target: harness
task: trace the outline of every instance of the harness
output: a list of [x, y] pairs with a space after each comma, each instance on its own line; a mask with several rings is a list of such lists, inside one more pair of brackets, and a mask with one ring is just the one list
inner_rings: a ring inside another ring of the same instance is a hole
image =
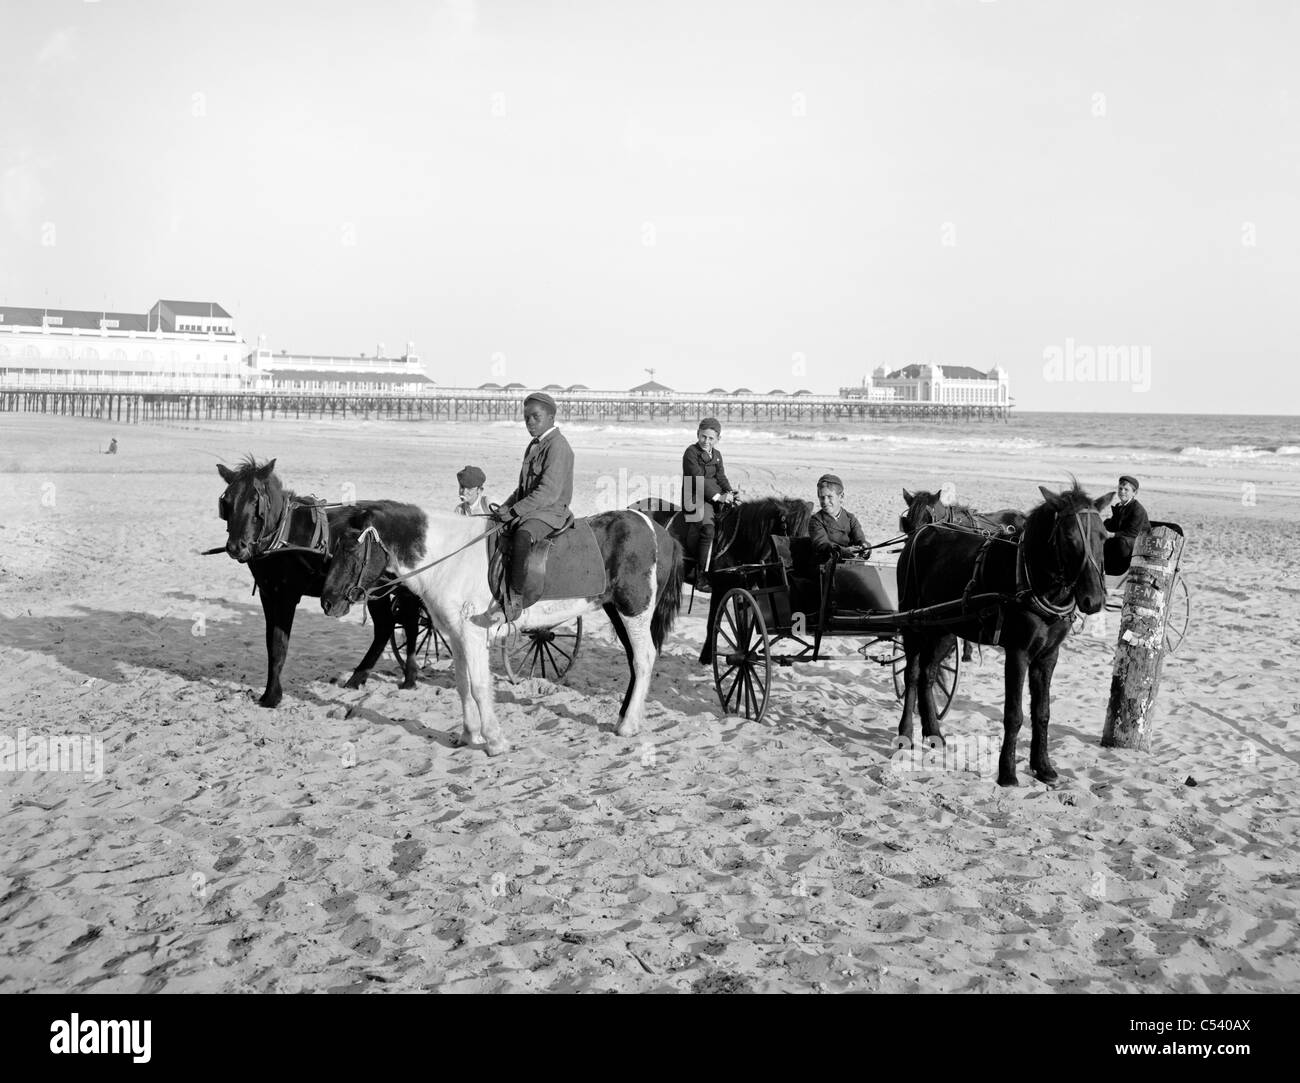
[[[1055, 513], [1050, 539], [1057, 566], [1048, 583], [1042, 586], [1035, 584], [1028, 560], [1025, 531], [1015, 538], [1000, 534], [989, 534], [975, 526], [961, 526], [946, 520], [929, 522], [917, 528], [915, 536], [919, 537], [925, 530], [945, 530], [985, 536], [975, 556], [971, 576], [960, 598], [960, 614], [950, 617], [934, 617], [933, 624], [957, 623], [973, 615], [978, 617], [995, 608], [997, 617], [993, 643], [999, 643], [1006, 605], [1011, 604], [1024, 606], [1049, 623], [1071, 616], [1077, 607], [1073, 592], [1089, 567], [1101, 572], [1082, 519], [1086, 515], [1101, 516], [1095, 508], [1088, 507], [1070, 512], [1059, 511]], [[1015, 584], [1014, 594], [996, 591], [979, 592], [989, 553], [995, 544], [1016, 545]], [[1071, 515], [1078, 528], [1084, 552], [1074, 577], [1067, 580], [1066, 563], [1062, 548], [1062, 523]], [[918, 587], [916, 564], [909, 560], [908, 569], [914, 587]], [[1068, 604], [1052, 602], [1049, 596], [1066, 592]], [[953, 603], [940, 603], [925, 610], [941, 609]]]
[[362, 531], [358, 538], [363, 547], [363, 553], [356, 581], [344, 591], [344, 596], [351, 605], [363, 600], [367, 602], [389, 595], [403, 582], [446, 561], [480, 541], [486, 541], [502, 529], [502, 524], [497, 525], [446, 554], [426, 564], [404, 574], [392, 576], [377, 588], [368, 588], [363, 585], [370, 559], [372, 539], [385, 553], [385, 567], [392, 559], [392, 553], [383, 542], [372, 523]]
[[[263, 525], [263, 533], [254, 541], [252, 560], [275, 554], [289, 552], [308, 552], [318, 555], [327, 555], [330, 547], [330, 526], [325, 510], [345, 506], [341, 503], [326, 503], [310, 498], [285, 497], [279, 517], [270, 527], [266, 527], [266, 512], [270, 503], [270, 497], [263, 485], [254, 483], [254, 518]], [[299, 508], [313, 509], [312, 535], [307, 545], [290, 544], [288, 540], [294, 513]], [[218, 514], [221, 519], [228, 522], [233, 509], [233, 502], [226, 491], [219, 499]], [[210, 551], [208, 555], [225, 550], [221, 547]]]

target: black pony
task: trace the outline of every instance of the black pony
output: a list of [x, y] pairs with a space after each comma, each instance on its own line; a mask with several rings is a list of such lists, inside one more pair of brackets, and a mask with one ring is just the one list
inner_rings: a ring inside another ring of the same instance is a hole
[[[988, 534], [1014, 534], [1022, 530], [1026, 519], [1025, 512], [1009, 508], [990, 513], [981, 513], [967, 505], [944, 503], [942, 494], [922, 490], [912, 493], [904, 488], [901, 493], [908, 510], [900, 515], [899, 528], [905, 534], [911, 535], [920, 527], [932, 522], [945, 523]], [[964, 639], [962, 661], [973, 661], [972, 642]]]
[[[1005, 648], [1004, 736], [999, 763], [999, 785], [1017, 785], [1015, 760], [1025, 678], [1029, 676], [1032, 726], [1030, 769], [1039, 780], [1050, 783], [1058, 777], [1049, 757], [1050, 686], [1061, 643], [1069, 632], [1075, 607], [1087, 614], [1097, 613], [1105, 601], [1105, 583], [1100, 560], [1104, 535], [1100, 511], [1108, 506], [1114, 492], [1094, 501], [1076, 484], [1059, 494], [1040, 487], [1044, 502], [1029, 513], [1020, 536], [985, 535], [948, 524], [932, 523], [921, 527], [907, 540], [899, 560], [900, 613], [908, 616], [902, 634], [906, 660], [904, 708], [898, 731], [900, 746], [912, 746], [914, 712], [919, 707], [924, 738], [943, 743], [931, 692], [940, 662], [950, 652], [954, 635]], [[940, 606], [930, 613], [910, 612]]]
[[[250, 567], [265, 615], [268, 672], [266, 688], [258, 705], [274, 709], [282, 699], [280, 676], [286, 658], [296, 607], [303, 596], [320, 597], [329, 563], [319, 516], [327, 517], [329, 538], [361, 519], [368, 510], [389, 505], [389, 501], [364, 501], [312, 513], [310, 501], [299, 501], [293, 492], [283, 488], [274, 473], [275, 459], [258, 466], [251, 455], [234, 470], [218, 463], [217, 470], [228, 485], [219, 502], [219, 512], [228, 525], [227, 554]], [[392, 596], [371, 602], [369, 609], [374, 631], [370, 647], [346, 684], [346, 688], [362, 687], [398, 623], [406, 632], [407, 653], [402, 688], [415, 688], [415, 651], [420, 601], [400, 587]]]
[[[771, 540], [773, 536], [804, 539], [808, 536], [813, 507], [811, 501], [782, 497], [763, 497], [738, 504], [721, 511], [718, 516], [710, 573], [745, 564], [771, 562], [776, 559]], [[661, 525], [685, 548], [686, 533], [689, 525], [681, 507], [652, 497], [632, 505], [632, 510], [641, 510]], [[706, 634], [700, 657], [700, 664], [712, 664], [712, 638]], [[711, 595], [708, 628], [712, 628], [720, 598], [716, 591]]]

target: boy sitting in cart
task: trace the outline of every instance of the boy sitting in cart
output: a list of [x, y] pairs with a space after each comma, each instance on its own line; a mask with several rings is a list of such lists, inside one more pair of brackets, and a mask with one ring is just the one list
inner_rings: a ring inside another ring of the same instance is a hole
[[869, 558], [871, 550], [862, 527], [856, 516], [842, 506], [844, 489], [840, 477], [827, 473], [817, 481], [817, 497], [820, 509], [811, 516], [809, 531], [814, 553], [819, 562], [824, 562], [832, 556]]

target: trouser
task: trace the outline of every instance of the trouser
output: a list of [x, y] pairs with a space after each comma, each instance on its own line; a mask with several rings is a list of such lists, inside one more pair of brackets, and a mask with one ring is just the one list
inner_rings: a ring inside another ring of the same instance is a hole
[[526, 586], [530, 552], [534, 541], [545, 538], [552, 533], [553, 529], [548, 523], [535, 519], [525, 519], [513, 529], [510, 586], [511, 593], [517, 597], [522, 597]]
[[707, 504], [700, 508], [700, 521], [688, 524], [685, 549], [695, 555], [697, 575], [703, 574], [708, 568], [715, 532], [715, 509]]

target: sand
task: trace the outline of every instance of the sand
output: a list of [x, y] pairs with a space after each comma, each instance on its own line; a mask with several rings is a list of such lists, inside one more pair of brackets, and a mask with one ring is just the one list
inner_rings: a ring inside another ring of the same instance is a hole
[[[458, 467], [477, 462], [501, 497], [527, 440], [520, 427], [383, 423], [133, 426], [0, 414], [0, 735], [85, 735], [102, 740], [102, 776], [30, 770], [0, 774], [0, 991], [284, 991], [1293, 991], [1299, 988], [1296, 638], [1300, 637], [1300, 498], [1294, 474], [1238, 467], [1150, 469], [1141, 496], [1153, 518], [1182, 522], [1194, 614], [1188, 639], [1166, 666], [1150, 753], [1100, 748], [1114, 638], [1072, 636], [1056, 671], [1051, 735], [1061, 782], [1051, 789], [1030, 778], [1026, 728], [1015, 790], [970, 771], [897, 772], [890, 761], [898, 711], [888, 670], [854, 656], [777, 670], [764, 722], [721, 716], [709, 672], [697, 665], [704, 607], [682, 617], [658, 664], [642, 737], [623, 741], [612, 732], [627, 667], [604, 618], [587, 619], [581, 657], [566, 684], [496, 681], [499, 710], [515, 751], [499, 759], [451, 745], [461, 717], [448, 662], [431, 665], [416, 690], [401, 692], [391, 656], [362, 691], [340, 687], [370, 639], [357, 614], [333, 621], [310, 598], [299, 608], [279, 710], [257, 708], [265, 673], [262, 613], [246, 568], [196, 552], [222, 542], [215, 461], [277, 456], [285, 484], [324, 496], [392, 497], [449, 509]], [[834, 468], [873, 539], [894, 534], [902, 486], [934, 488], [947, 480], [979, 507], [1033, 504], [1039, 482], [1060, 487], [1071, 470], [1098, 496], [1112, 486], [1113, 465], [992, 446], [977, 453], [726, 439], [730, 476], [750, 491], [810, 496], [816, 475]], [[578, 461], [574, 510], [590, 513], [618, 487], [618, 472], [671, 477], [691, 436], [571, 430]], [[945, 733], [1001, 742], [1001, 653], [989, 648], [964, 673]], [[1241, 482], [1257, 484], [1256, 504], [1242, 507]], [[115, 433], [122, 453], [98, 454]]]

